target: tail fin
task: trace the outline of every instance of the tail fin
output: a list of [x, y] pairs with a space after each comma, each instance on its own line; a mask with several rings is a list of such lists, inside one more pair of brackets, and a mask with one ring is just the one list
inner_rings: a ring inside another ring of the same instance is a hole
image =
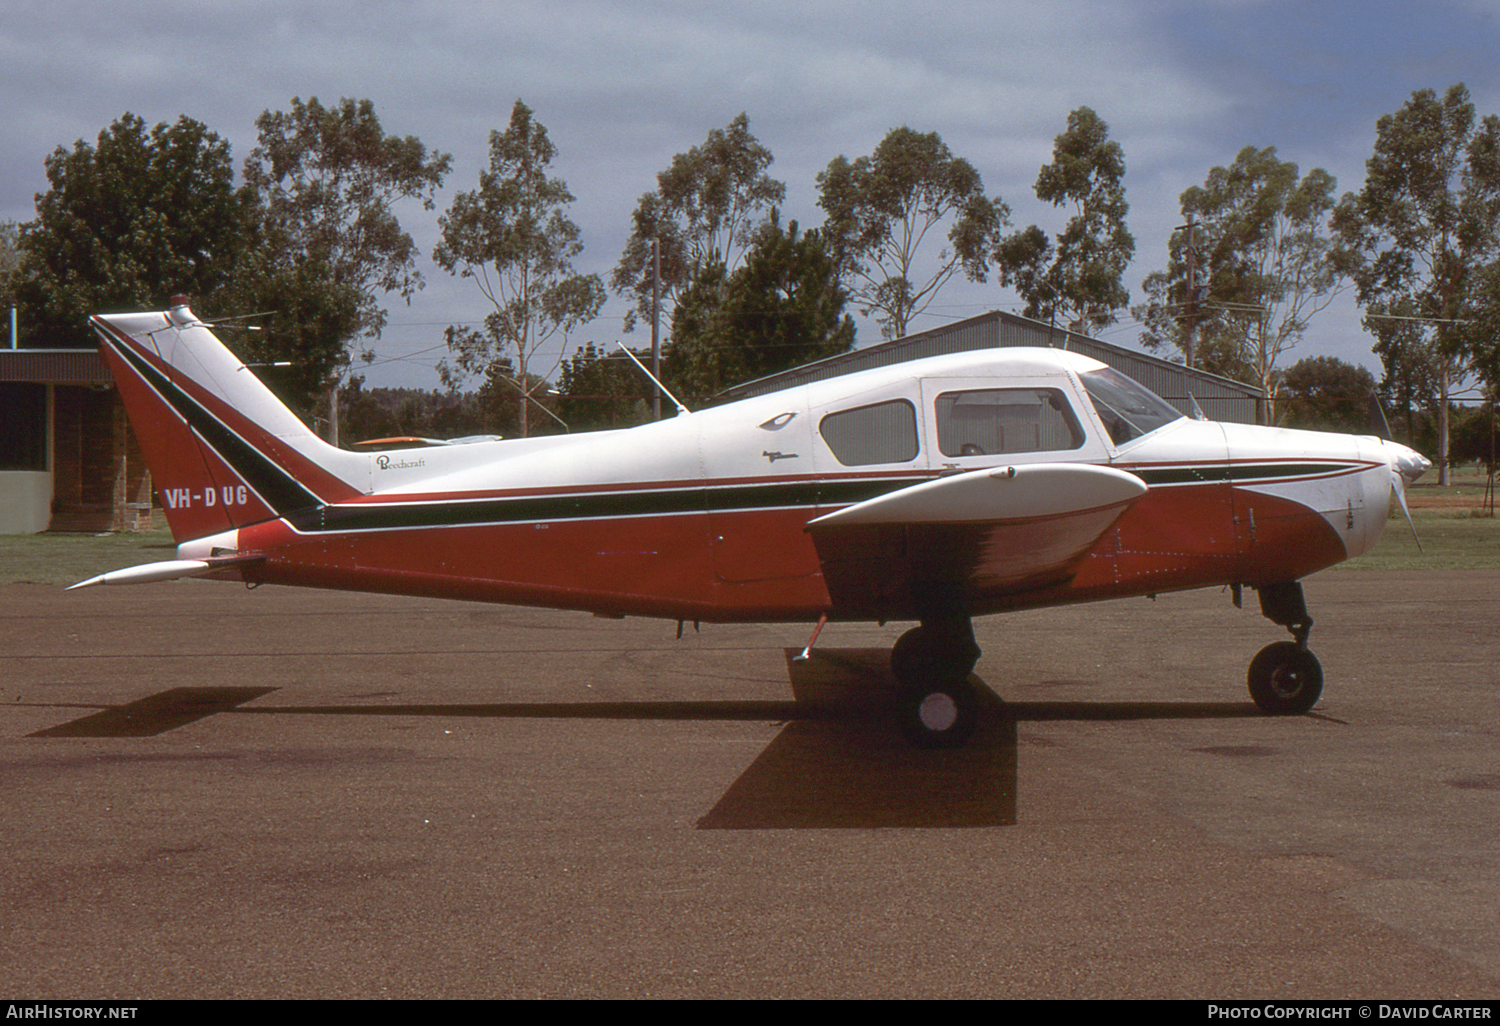
[[183, 297], [175, 297], [168, 312], [93, 316], [92, 321], [148, 464], [175, 540], [181, 542], [347, 499], [369, 490], [369, 457], [340, 450], [322, 441], [272, 394], [190, 311]]

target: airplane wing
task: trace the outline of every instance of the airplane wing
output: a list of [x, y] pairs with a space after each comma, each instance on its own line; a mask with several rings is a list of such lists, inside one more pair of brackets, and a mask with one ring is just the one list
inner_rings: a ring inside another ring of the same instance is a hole
[[935, 479], [837, 510], [808, 523], [834, 607], [840, 614], [895, 619], [912, 618], [914, 591], [937, 584], [958, 588], [972, 607], [983, 608], [984, 600], [1055, 584], [1069, 579], [1085, 555], [1148, 487], [1139, 477], [1110, 467], [1081, 464], [1039, 464], [985, 469]]

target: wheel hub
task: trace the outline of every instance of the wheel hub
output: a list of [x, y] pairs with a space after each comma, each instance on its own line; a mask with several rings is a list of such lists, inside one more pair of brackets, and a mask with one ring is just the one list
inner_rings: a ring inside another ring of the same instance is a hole
[[1304, 686], [1303, 675], [1291, 667], [1281, 667], [1272, 675], [1271, 686], [1274, 692], [1282, 698], [1294, 698], [1301, 692]]
[[918, 717], [923, 727], [932, 731], [939, 732], [951, 729], [959, 718], [959, 706], [951, 695], [940, 692], [928, 695], [921, 702], [918, 709]]

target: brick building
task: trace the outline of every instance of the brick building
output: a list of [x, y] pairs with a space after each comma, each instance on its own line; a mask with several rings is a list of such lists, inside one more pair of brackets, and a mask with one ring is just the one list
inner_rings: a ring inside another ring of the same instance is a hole
[[153, 526], [151, 479], [108, 370], [96, 350], [21, 349], [0, 349], [0, 534], [52, 531], [96, 532], [146, 530]]

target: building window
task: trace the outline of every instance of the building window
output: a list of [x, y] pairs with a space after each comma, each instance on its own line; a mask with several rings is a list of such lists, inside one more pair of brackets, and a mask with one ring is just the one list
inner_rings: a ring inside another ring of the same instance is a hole
[[908, 400], [896, 400], [829, 414], [820, 421], [819, 430], [825, 442], [841, 464], [848, 466], [908, 462], [916, 457], [919, 450], [915, 409]]
[[1085, 436], [1063, 393], [1056, 389], [987, 389], [941, 393], [936, 401], [939, 450], [950, 457], [1010, 454], [1078, 449], [1084, 444]]
[[47, 471], [47, 409], [46, 386], [42, 384], [19, 382], [2, 382], [0, 386], [0, 471]]

